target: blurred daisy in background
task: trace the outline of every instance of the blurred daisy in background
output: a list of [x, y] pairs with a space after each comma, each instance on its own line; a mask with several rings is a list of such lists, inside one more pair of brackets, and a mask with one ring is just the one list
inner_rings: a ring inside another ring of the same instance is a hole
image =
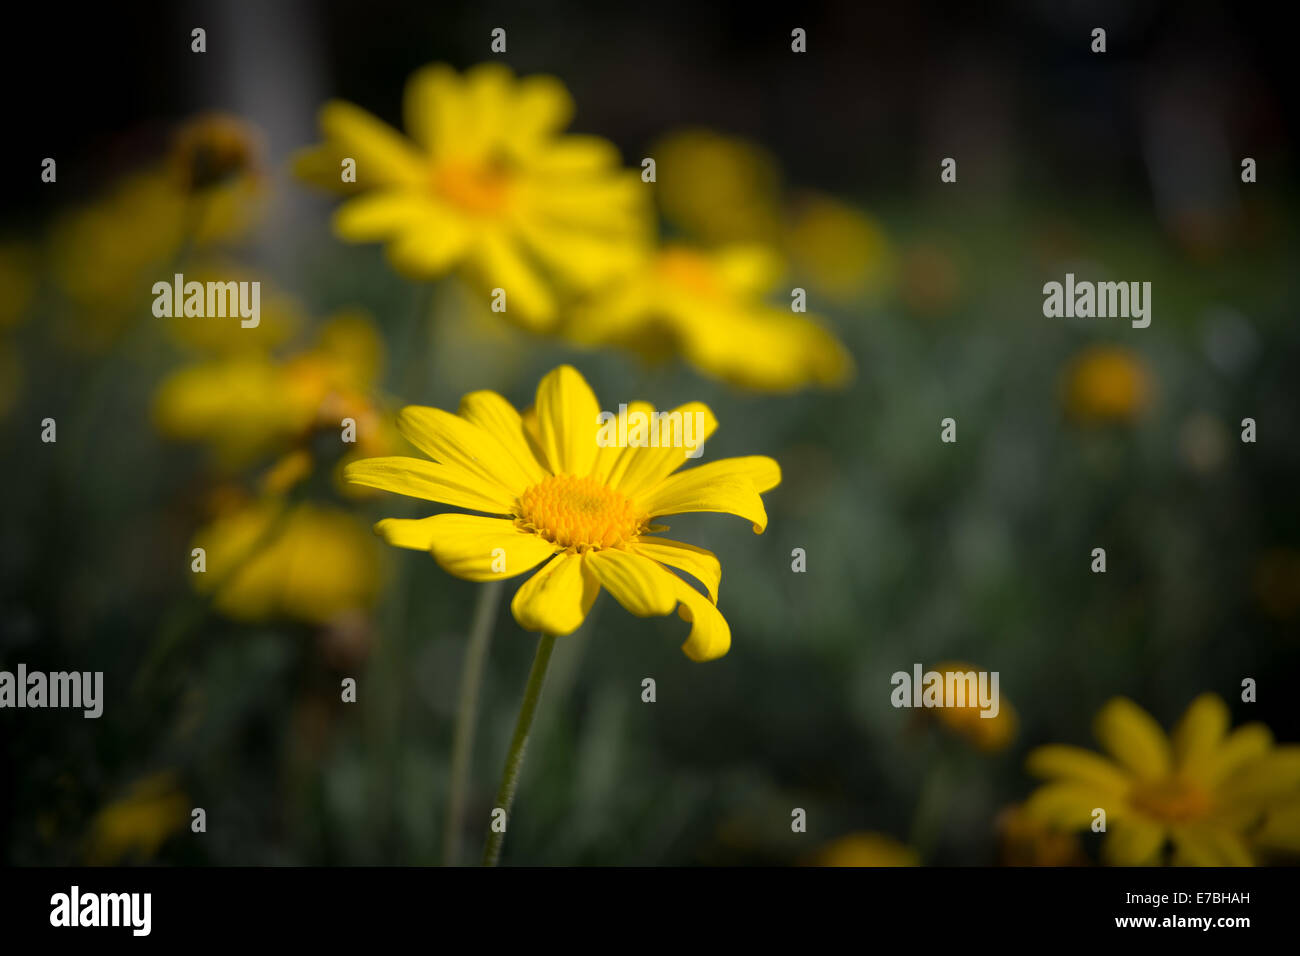
[[[1093, 824], [1095, 809], [1105, 810], [1107, 827], [1102, 850], [1103, 862], [1115, 865], [1160, 865], [1171, 847], [1174, 865], [1241, 866], [1255, 863], [1251, 840], [1269, 812], [1300, 802], [1300, 745], [1276, 745], [1267, 726], [1252, 722], [1229, 732], [1230, 716], [1223, 699], [1207, 692], [1194, 700], [1170, 737], [1148, 713], [1126, 698], [1111, 699], [1097, 715], [1094, 730], [1108, 757], [1068, 745], [1046, 745], [1031, 752], [1026, 763], [1031, 774], [1048, 780], [1026, 800], [1025, 813], [1063, 830], [1082, 830]], [[1289, 828], [1297, 818], [1274, 816], [1269, 834], [1275, 843], [1300, 836]]]
[[[383, 242], [392, 265], [405, 276], [424, 280], [458, 270], [482, 290], [505, 289], [507, 316], [533, 330], [549, 330], [557, 320], [559, 293], [591, 288], [629, 269], [645, 255], [649, 239], [648, 197], [637, 175], [623, 169], [615, 146], [595, 136], [561, 134], [575, 112], [572, 99], [559, 79], [542, 75], [518, 78], [500, 64], [481, 64], [461, 74], [444, 65], [427, 66], [410, 76], [403, 101], [405, 136], [355, 105], [335, 100], [321, 108], [319, 120], [324, 142], [299, 154], [294, 166], [301, 179], [351, 197], [335, 213], [334, 228], [340, 238], [354, 242]], [[343, 181], [344, 160], [355, 160], [355, 182]]]

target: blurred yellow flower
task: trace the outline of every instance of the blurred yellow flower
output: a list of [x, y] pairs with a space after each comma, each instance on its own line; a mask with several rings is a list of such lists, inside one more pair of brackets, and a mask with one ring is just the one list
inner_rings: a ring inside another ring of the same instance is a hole
[[808, 385], [835, 386], [845, 384], [853, 373], [853, 360], [838, 339], [810, 314], [792, 313], [789, 302], [783, 307], [764, 302], [764, 295], [772, 291], [783, 273], [779, 259], [759, 246], [732, 246], [711, 252], [670, 244], [630, 278], [606, 289], [576, 310], [565, 331], [577, 342], [591, 345], [619, 345], [655, 358], [677, 350], [700, 372], [733, 384], [757, 390], [786, 392]]
[[[75, 307], [72, 326], [62, 332], [69, 344], [97, 349], [110, 340], [134, 317], [148, 316], [151, 284], [167, 277], [187, 251], [243, 238], [258, 221], [266, 188], [254, 160], [256, 134], [242, 122], [229, 117], [201, 117], [180, 129], [171, 155], [115, 182], [100, 199], [63, 215], [51, 230], [50, 253], [54, 278]], [[248, 141], [236, 148], [234, 141], [246, 137]], [[243, 159], [234, 158], [243, 149]]]
[[759, 243], [778, 244], [781, 228], [779, 198], [781, 183], [777, 162], [768, 152], [750, 142], [705, 129], [691, 128], [674, 132], [655, 143], [649, 154], [656, 158], [656, 195], [664, 220], [708, 244]]
[[[517, 79], [501, 64], [482, 64], [461, 75], [443, 64], [425, 67], [411, 76], [404, 95], [404, 122], [409, 139], [358, 107], [336, 100], [323, 106], [319, 119], [325, 142], [298, 155], [295, 165], [298, 176], [339, 193], [357, 194], [342, 205], [333, 219], [336, 234], [349, 242], [383, 241], [394, 268], [414, 278], [432, 278], [459, 267], [481, 288], [506, 290], [506, 315], [532, 329], [550, 329], [558, 315], [554, 283], [567, 289], [588, 289], [632, 267], [646, 252], [650, 229], [648, 195], [636, 175], [621, 169], [617, 149], [595, 136], [561, 135], [573, 115], [573, 102], [561, 81], [546, 75]], [[344, 181], [345, 160], [355, 160], [355, 181]]]
[[[1004, 750], [1014, 739], [1019, 724], [1015, 709], [1006, 697], [998, 694], [998, 713], [992, 717], [984, 717], [978, 700], [972, 700], [965, 706], [947, 706], [923, 710], [923, 714], [930, 716], [946, 729], [962, 738], [980, 751], [993, 752]], [[934, 670], [941, 674], [952, 672], [966, 673], [977, 670], [969, 664], [949, 661], [935, 666]]]
[[166, 160], [166, 170], [179, 195], [191, 200], [186, 210], [188, 237], [199, 244], [246, 235], [259, 222], [265, 206], [266, 180], [262, 157], [263, 149], [260, 132], [251, 124], [233, 115], [215, 112], [201, 114], [184, 123], [176, 132], [171, 151]]
[[[760, 494], [778, 485], [781, 473], [775, 460], [760, 456], [725, 459], [677, 473], [687, 459], [687, 422], [699, 422], [698, 442], [710, 436], [718, 423], [706, 405], [692, 402], [671, 412], [672, 432], [658, 437], [658, 448], [599, 443], [597, 399], [579, 371], [562, 365], [545, 376], [537, 388], [536, 407], [522, 416], [498, 393], [480, 390], [464, 396], [457, 416], [435, 408], [412, 406], [402, 410], [397, 424], [404, 437], [433, 460], [392, 457], [353, 462], [345, 471], [348, 481], [482, 513], [478, 515], [450, 513], [415, 520], [386, 519], [375, 528], [392, 545], [430, 552], [444, 570], [462, 579], [485, 581], [509, 578], [542, 566], [515, 594], [511, 610], [523, 629], [557, 635], [569, 634], [580, 626], [602, 586], [636, 616], [665, 615], [675, 610], [694, 625], [682, 649], [694, 661], [721, 657], [730, 647], [730, 627], [715, 606], [722, 568], [717, 558], [705, 549], [654, 536], [667, 528], [651, 522], [659, 516], [692, 512], [726, 512], [749, 519], [759, 534], [768, 522]], [[650, 404], [631, 403], [627, 415], [654, 413]], [[691, 575], [704, 586], [704, 595], [671, 569]]]
[[887, 283], [894, 267], [892, 249], [883, 229], [876, 221], [849, 205], [824, 194], [804, 191], [793, 203], [781, 240], [795, 272], [806, 278], [810, 287], [838, 304], [852, 302], [864, 295], [879, 293]]
[[86, 861], [90, 865], [113, 865], [132, 857], [142, 861], [151, 860], [168, 837], [183, 827], [190, 814], [188, 799], [180, 789], [174, 773], [162, 772], [136, 781], [124, 797], [100, 810], [91, 822]]
[[1045, 822], [1026, 813], [1023, 804], [1006, 808], [996, 820], [999, 839], [999, 862], [1005, 866], [1078, 866], [1088, 864], [1088, 859], [1076, 833], [1055, 829]]
[[1135, 353], [1128, 349], [1116, 346], [1095, 346], [1087, 349], [1075, 358], [1066, 369], [1064, 381], [1064, 401], [1067, 414], [1074, 420], [1090, 424], [1132, 421], [1147, 407], [1151, 391], [1150, 376], [1145, 365]]
[[323, 625], [346, 613], [373, 606], [381, 586], [381, 557], [376, 541], [364, 523], [346, 511], [311, 503], [295, 504], [268, 497], [220, 515], [194, 535], [193, 547], [205, 548], [207, 571], [192, 575], [196, 591], [210, 595], [216, 610], [241, 621], [263, 621], [280, 617]]
[[1113, 760], [1074, 746], [1052, 745], [1036, 748], [1027, 759], [1029, 772], [1051, 781], [1039, 787], [1026, 802], [1026, 813], [1060, 829], [1077, 830], [1091, 826], [1096, 808], [1105, 810], [1107, 827], [1102, 860], [1113, 865], [1152, 865], [1164, 862], [1166, 844], [1173, 844], [1172, 863], [1201, 866], [1250, 865], [1255, 861], [1249, 839], [1269, 809], [1295, 802], [1300, 795], [1300, 745], [1275, 745], [1268, 729], [1260, 723], [1247, 724], [1229, 733], [1230, 714], [1222, 698], [1208, 692], [1195, 699], [1169, 738], [1151, 716], [1127, 698], [1114, 698], [1098, 713], [1094, 727], [1097, 738]]
[[115, 331], [128, 319], [131, 306], [138, 306], [138, 315], [149, 315], [150, 289], [181, 244], [184, 233], [184, 198], [168, 176], [152, 172], [134, 174], [115, 184], [105, 197], [63, 216], [55, 225], [51, 237], [52, 268], [63, 291], [80, 310], [77, 324], [83, 334], [98, 333], [101, 340]]
[[259, 178], [262, 174], [260, 134], [251, 124], [232, 114], [215, 112], [196, 115], [177, 130], [168, 161], [179, 186], [191, 192], [197, 192], [244, 177]]
[[345, 310], [320, 326], [314, 346], [282, 360], [259, 351], [233, 352], [185, 366], [169, 375], [156, 390], [153, 405], [153, 422], [164, 437], [206, 443], [225, 467], [241, 467], [267, 455], [279, 453], [307, 440], [315, 430], [338, 429], [342, 441], [344, 418], [354, 420], [356, 444], [347, 446], [348, 455], [383, 453], [397, 448], [372, 396], [384, 360], [382, 341], [368, 316]]
[[826, 867], [912, 867], [920, 865], [919, 856], [915, 850], [886, 835], [873, 832], [856, 832], [836, 839], [820, 849], [814, 861], [814, 865]]

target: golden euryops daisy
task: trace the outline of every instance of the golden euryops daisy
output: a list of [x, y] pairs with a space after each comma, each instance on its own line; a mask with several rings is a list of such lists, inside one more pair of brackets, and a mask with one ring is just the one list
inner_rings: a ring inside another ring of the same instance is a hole
[[[524, 629], [559, 636], [578, 629], [601, 587], [637, 616], [665, 615], [675, 610], [693, 626], [682, 650], [695, 661], [721, 657], [729, 648], [731, 630], [716, 606], [721, 570], [717, 557], [702, 548], [657, 536], [667, 528], [653, 523], [661, 516], [693, 512], [726, 512], [748, 519], [759, 534], [768, 522], [761, 494], [780, 483], [780, 470], [774, 459], [758, 456], [727, 459], [679, 471], [688, 458], [682, 430], [687, 414], [700, 423], [699, 441], [709, 437], [718, 423], [706, 405], [691, 402], [668, 414], [674, 441], [641, 448], [598, 443], [598, 400], [578, 370], [563, 365], [547, 374], [538, 385], [535, 407], [522, 415], [498, 393], [480, 390], [464, 396], [457, 415], [432, 407], [407, 407], [399, 414], [398, 430], [433, 461], [403, 457], [369, 459], [349, 464], [344, 475], [352, 482], [474, 511], [481, 514], [444, 513], [421, 519], [386, 519], [375, 528], [392, 545], [429, 551], [446, 572], [472, 581], [500, 580], [540, 568], [518, 590], [510, 607]], [[628, 416], [655, 411], [649, 404], [631, 403]], [[684, 572], [702, 583], [704, 594], [674, 571]]]
[[765, 296], [773, 291], [784, 270], [779, 257], [760, 245], [734, 245], [711, 251], [675, 244], [663, 247], [648, 264], [620, 282], [611, 283], [575, 312], [564, 329], [571, 339], [584, 344], [625, 346], [652, 358], [677, 352], [702, 373], [750, 389], [783, 392], [811, 385], [836, 386], [845, 384], [853, 374], [853, 361], [842, 343], [815, 318], [765, 301]]
[[[360, 108], [338, 100], [324, 105], [318, 118], [326, 142], [299, 155], [295, 168], [303, 179], [353, 196], [335, 213], [336, 234], [352, 242], [383, 241], [394, 268], [414, 278], [431, 278], [460, 267], [483, 288], [506, 290], [506, 315], [534, 329], [548, 329], [556, 315], [555, 285], [579, 290], [590, 288], [631, 267], [647, 250], [650, 223], [648, 199], [637, 175], [621, 169], [617, 149], [603, 138], [560, 134], [573, 115], [573, 102], [560, 80], [547, 76], [516, 77], [502, 64], [483, 64], [460, 75], [443, 64], [423, 68], [409, 78], [404, 97], [405, 136]], [[348, 159], [355, 162], [355, 179], [343, 179]]]
[[1172, 842], [1173, 863], [1204, 866], [1251, 865], [1254, 861], [1250, 841], [1268, 811], [1300, 797], [1300, 745], [1275, 745], [1267, 726], [1251, 722], [1229, 733], [1230, 715], [1221, 697], [1206, 693], [1194, 700], [1169, 738], [1148, 713], [1126, 698], [1114, 698], [1097, 714], [1094, 733], [1112, 759], [1073, 746], [1051, 745], [1035, 749], [1028, 757], [1029, 772], [1050, 780], [1031, 795], [1025, 806], [1026, 813], [1064, 829], [1082, 829], [1092, 823], [1096, 808], [1106, 812], [1107, 829], [1103, 849], [1104, 861], [1119, 865], [1151, 865], [1163, 862], [1165, 845]]

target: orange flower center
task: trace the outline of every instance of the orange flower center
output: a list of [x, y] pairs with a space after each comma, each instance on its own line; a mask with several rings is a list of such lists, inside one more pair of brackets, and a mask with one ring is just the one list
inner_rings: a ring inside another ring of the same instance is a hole
[[720, 294], [723, 290], [711, 262], [704, 256], [689, 250], [669, 248], [658, 256], [657, 267], [660, 274], [665, 280], [681, 287], [692, 293], [703, 296], [715, 296]]
[[644, 516], [638, 513], [629, 499], [593, 478], [559, 475], [550, 477], [527, 489], [519, 499], [518, 526], [562, 547], [583, 550], [623, 546], [636, 537], [643, 528]]
[[496, 163], [460, 163], [444, 163], [436, 168], [433, 178], [433, 189], [438, 196], [467, 213], [474, 215], [497, 215], [505, 209], [509, 195], [510, 177], [504, 167]]
[[1206, 817], [1210, 809], [1210, 800], [1208, 794], [1198, 787], [1179, 777], [1170, 778], [1139, 784], [1130, 795], [1130, 803], [1140, 812], [1152, 818], [1168, 823], [1188, 822]]

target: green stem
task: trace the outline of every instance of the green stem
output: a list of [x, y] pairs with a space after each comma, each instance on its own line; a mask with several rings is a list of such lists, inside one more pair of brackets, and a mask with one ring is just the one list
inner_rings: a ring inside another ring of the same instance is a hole
[[500, 580], [487, 582], [480, 588], [462, 670], [452, 758], [449, 798], [445, 828], [443, 862], [447, 866], [456, 866], [460, 856], [462, 823], [470, 773], [478, 698], [487, 654], [504, 584]]
[[[555, 636], [544, 634], [540, 638], [525, 690], [519, 714], [497, 794], [495, 807], [504, 810], [507, 824], [524, 757], [526, 747], [555, 642]], [[483, 866], [496, 866], [499, 860], [505, 833], [504, 826], [500, 831], [493, 827], [489, 831], [482, 862]]]

